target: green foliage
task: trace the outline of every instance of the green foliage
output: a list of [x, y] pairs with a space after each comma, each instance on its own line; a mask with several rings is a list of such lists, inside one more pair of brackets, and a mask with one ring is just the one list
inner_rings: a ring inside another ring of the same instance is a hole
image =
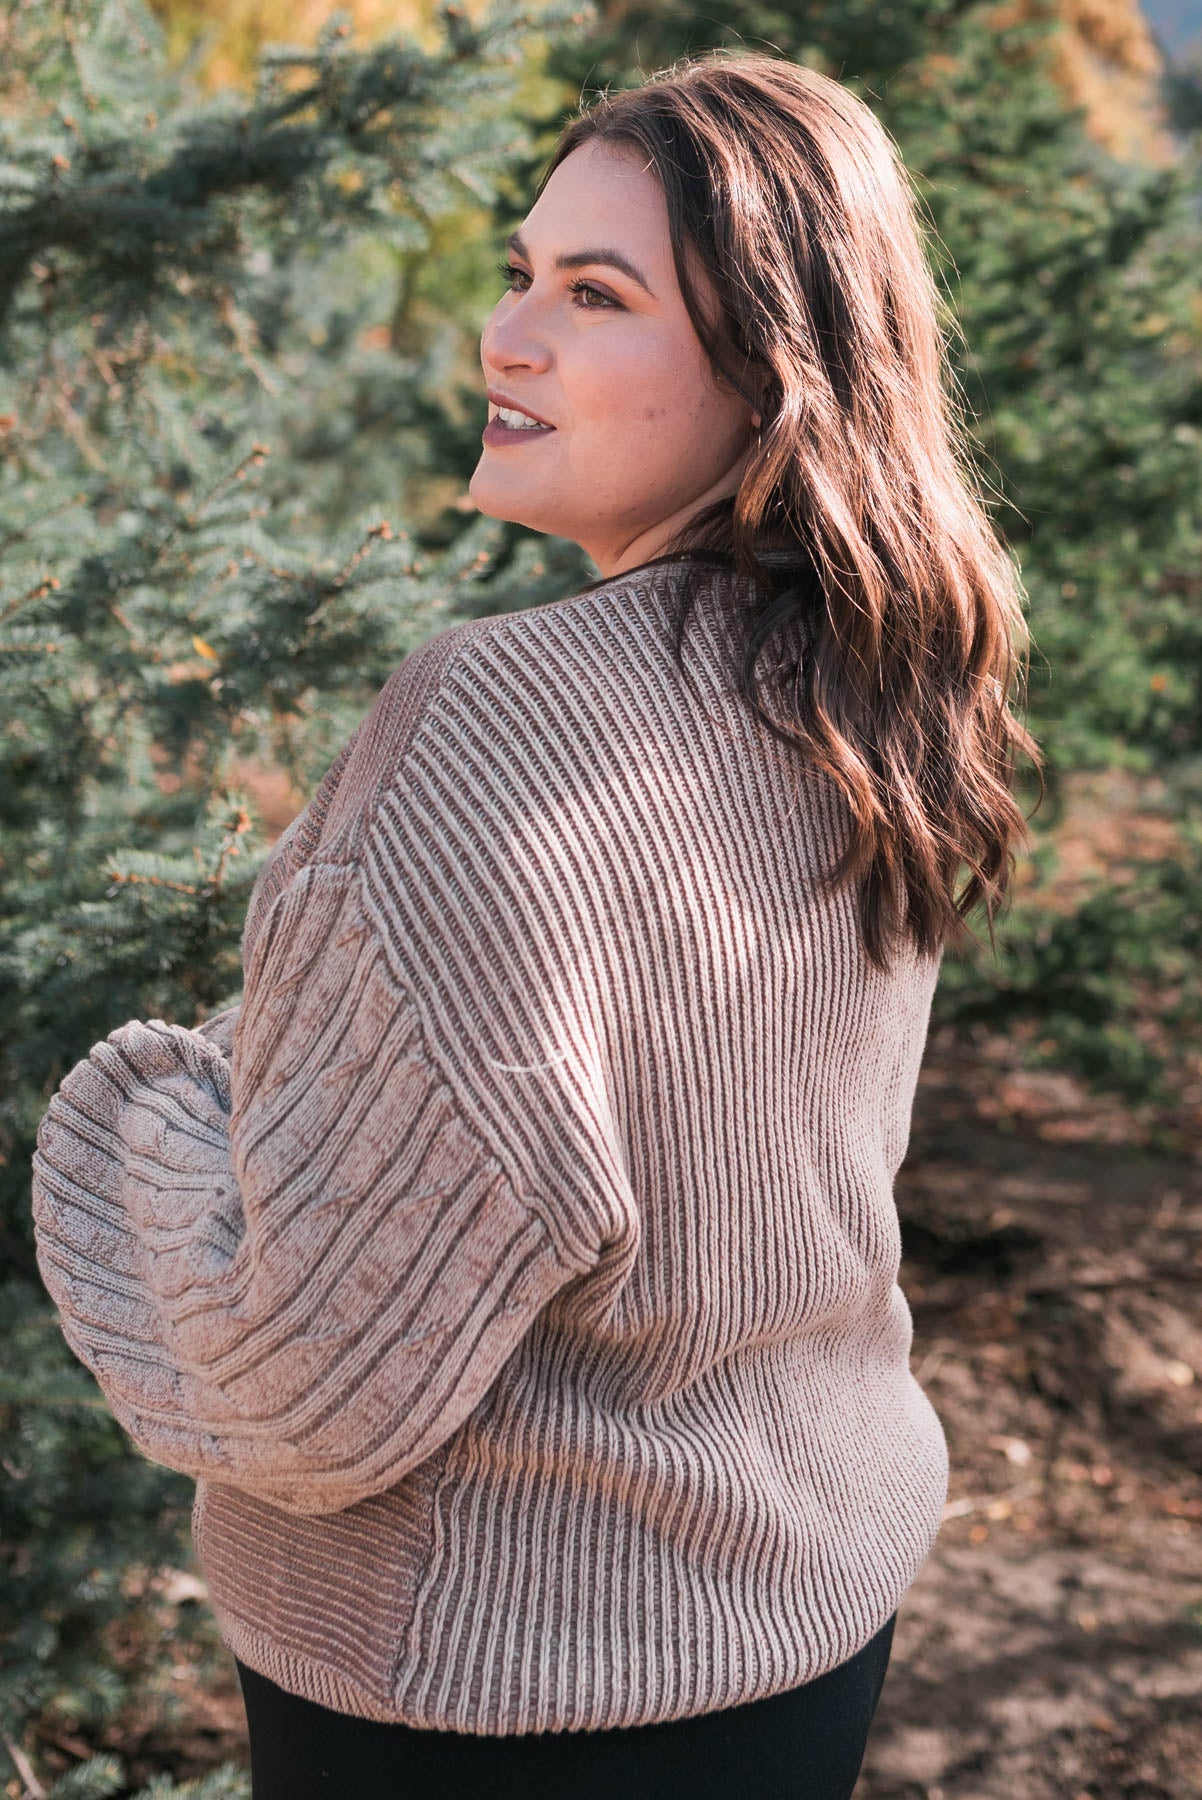
[[[248, 1774], [231, 1763], [226, 1763], [201, 1778], [176, 1784], [167, 1776], [155, 1777], [146, 1785], [130, 1796], [130, 1800], [250, 1800], [251, 1792]], [[45, 1800], [106, 1800], [129, 1793], [119, 1759], [101, 1756], [88, 1759], [63, 1775], [45, 1791]]]
[[130, 1678], [98, 1654], [99, 1633], [130, 1609], [124, 1585], [130, 1561], [170, 1562], [179, 1555], [180, 1534], [190, 1509], [191, 1487], [182, 1477], [154, 1467], [131, 1450], [88, 1373], [65, 1352], [55, 1316], [29, 1281], [11, 1280], [0, 1289], [0, 1309], [6, 1322], [5, 1364], [0, 1371], [0, 1430], [6, 1479], [0, 1486], [0, 1539], [6, 1547], [3, 1616], [5, 1651], [0, 1679], [0, 1724], [6, 1737], [17, 1738], [26, 1720], [48, 1712], [84, 1727], [108, 1722], [129, 1698]]
[[57, 1781], [51, 1791], [60, 1800], [107, 1800], [110, 1795], [119, 1794], [124, 1784], [120, 1762], [116, 1758], [101, 1756], [92, 1758], [70, 1770]]
[[941, 1020], [967, 1032], [977, 1026], [1002, 1032], [1019, 1020], [1038, 1029], [1032, 1065], [1075, 1068], [1093, 1085], [1115, 1093], [1145, 1119], [1151, 1141], [1167, 1149], [1180, 1149], [1186, 1136], [1177, 1118], [1182, 1049], [1202, 1043], [1202, 987], [1196, 978], [1202, 957], [1202, 828], [1191, 817], [1183, 821], [1181, 854], [1138, 859], [1124, 876], [1094, 881], [1070, 912], [1032, 905], [1016, 907], [1000, 940], [997, 959], [951, 960], [941, 978]]
[[250, 1787], [247, 1775], [233, 1764], [225, 1763], [202, 1778], [175, 1785], [166, 1778], [153, 1778], [150, 1783], [133, 1796], [133, 1800], [250, 1800]]
[[[262, 818], [233, 760], [260, 757], [309, 792], [403, 654], [452, 617], [569, 591], [581, 558], [526, 541], [421, 486], [426, 467], [460, 470], [477, 450], [486, 407], [457, 407], [461, 340], [443, 315], [413, 326], [413, 274], [439, 228], [496, 201], [508, 153], [524, 139], [517, 115], [529, 21], [508, 6], [477, 27], [448, 5], [435, 50], [398, 38], [359, 51], [337, 17], [312, 51], [274, 49], [251, 97], [198, 100], [167, 67], [156, 23], [139, 6], [100, 0], [43, 0], [7, 10], [0, 125], [0, 796], [0, 1234], [11, 1281], [2, 1300], [11, 1336], [0, 1388], [0, 1540], [4, 1548], [0, 1737], [12, 1765], [36, 1756], [39, 1720], [71, 1720], [86, 1733], [114, 1720], [145, 1673], [129, 1649], [117, 1659], [104, 1633], [145, 1606], [125, 1582], [131, 1567], [187, 1560], [190, 1485], [135, 1453], [63, 1341], [36, 1272], [29, 1205], [30, 1153], [47, 1100], [72, 1063], [125, 1018], [157, 1017], [193, 1025], [239, 998], [241, 923], [263, 848]], [[61, 1778], [56, 1796], [127, 1792], [119, 1763], [100, 1755]], [[217, 1797], [246, 1791], [230, 1772], [188, 1792]]]

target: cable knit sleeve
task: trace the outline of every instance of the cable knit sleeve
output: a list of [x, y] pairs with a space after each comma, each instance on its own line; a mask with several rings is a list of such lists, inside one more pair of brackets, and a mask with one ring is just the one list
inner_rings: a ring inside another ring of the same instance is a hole
[[396, 1483], [449, 1436], [478, 1403], [550, 1297], [596, 1261], [602, 1245], [554, 1228], [545, 1194], [533, 1203], [457, 1100], [425, 1036], [419, 995], [406, 985], [371, 894], [382, 884], [413, 882], [415, 873], [393, 835], [373, 833], [371, 890], [363, 866], [364, 831], [398, 746], [370, 730], [373, 760], [360, 765], [342, 813], [352, 827], [290, 869], [258, 912], [245, 961], [243, 1002], [195, 1031], [157, 1019], [122, 1024], [69, 1071], [42, 1118], [34, 1161], [33, 1203], [39, 1266], [72, 1350], [92, 1370], [119, 1422], [153, 1461], [236, 1487], [298, 1515], [335, 1512]]

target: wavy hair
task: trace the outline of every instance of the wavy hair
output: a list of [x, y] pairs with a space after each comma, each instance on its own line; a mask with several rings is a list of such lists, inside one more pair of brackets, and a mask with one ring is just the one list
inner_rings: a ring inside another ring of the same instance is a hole
[[[678, 666], [685, 622], [707, 568], [725, 569], [753, 603], [731, 609], [745, 624], [734, 667], [739, 690], [763, 725], [836, 783], [850, 806], [851, 836], [826, 878], [835, 887], [858, 882], [858, 916], [868, 957], [884, 971], [903, 940], [926, 956], [971, 937], [966, 918], [983, 903], [990, 931], [1007, 894], [1026, 820], [1012, 794], [1017, 753], [1030, 757], [1042, 784], [1042, 753], [1011, 707], [1025, 692], [1029, 646], [1019, 573], [989, 518], [970, 453], [966, 415], [946, 355], [943, 321], [955, 327], [928, 263], [918, 204], [896, 146], [869, 106], [836, 81], [784, 58], [723, 48], [680, 59], [639, 86], [602, 96], [564, 126], [536, 192], [571, 152], [590, 139], [638, 151], [663, 184], [676, 274], [692, 324], [716, 377], [751, 403], [763, 421], [737, 493], [700, 510], [648, 566], [680, 562], [684, 571], [675, 637]], [[758, 669], [773, 639], [796, 652]], [[717, 297], [717, 311], [694, 276], [700, 267]]]

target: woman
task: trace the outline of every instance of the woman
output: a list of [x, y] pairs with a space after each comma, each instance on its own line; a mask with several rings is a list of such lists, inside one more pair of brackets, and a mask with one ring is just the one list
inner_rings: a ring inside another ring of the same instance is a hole
[[444, 630], [403, 661], [261, 873], [247, 913], [242, 1004], [197, 1028], [131, 1020], [75, 1065], [42, 1120], [33, 1187], [40, 1265], [70, 1341], [146, 1454], [197, 1477], [196, 1550], [246, 1697], [256, 1800], [325, 1795], [495, 1793], [846, 1800], [855, 1787], [902, 1597], [932, 1549], [947, 1492], [947, 1450], [939, 1421], [913, 1374], [892, 1182], [903, 1155], [940, 955], [979, 902], [993, 923], [1024, 821], [1011, 795], [1015, 753], [1039, 754], [1010, 708], [1025, 650], [1018, 580], [968, 480], [945, 387], [937, 304], [904, 174], [871, 111], [832, 81], [773, 57], [712, 53], [595, 105], [567, 127], [505, 266], [509, 283], [481, 339], [490, 418], [471, 492], [481, 511], [579, 542], [602, 578], [568, 600]]

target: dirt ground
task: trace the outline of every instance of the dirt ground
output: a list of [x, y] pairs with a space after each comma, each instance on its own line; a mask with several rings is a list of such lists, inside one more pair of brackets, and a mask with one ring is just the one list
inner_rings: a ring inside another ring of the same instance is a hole
[[948, 1505], [936, 1547], [901, 1606], [891, 1661], [856, 1800], [1195, 1800], [1202, 1798], [1202, 1160], [1169, 1160], [1124, 1144], [1114, 1117], [1062, 1078], [1010, 1075], [930, 1054], [917, 1096], [910, 1150], [896, 1187], [905, 1247], [901, 1277], [915, 1320], [913, 1367], [944, 1423], [953, 1465]]
[[[935, 1549], [902, 1604], [889, 1669], [856, 1800], [1202, 1800], [1202, 1158], [1169, 1160], [1125, 1141], [1113, 1113], [1060, 1076], [1025, 1076], [931, 1043], [917, 1094], [910, 1148], [896, 1187], [904, 1247], [901, 1281], [915, 1319], [913, 1367], [943, 1420], [953, 1463], [948, 1507]], [[141, 1706], [92, 1747], [119, 1750], [135, 1781], [166, 1771], [186, 1779], [229, 1759], [245, 1765], [244, 1721], [231, 1658], [214, 1641], [199, 1582], [184, 1570], [162, 1584], [168, 1656]], [[87, 1747], [60, 1741], [64, 1767]]]

